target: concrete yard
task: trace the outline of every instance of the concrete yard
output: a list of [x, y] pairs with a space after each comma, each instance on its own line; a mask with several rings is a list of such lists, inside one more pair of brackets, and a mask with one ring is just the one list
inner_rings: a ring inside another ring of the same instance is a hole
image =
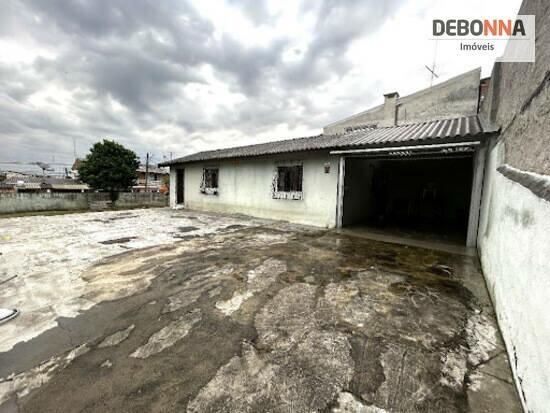
[[0, 219], [0, 307], [20, 308], [21, 316], [0, 326], [0, 412], [405, 412], [521, 412], [503, 345], [476, 257], [376, 241], [344, 233], [244, 217], [165, 209], [124, 211]]

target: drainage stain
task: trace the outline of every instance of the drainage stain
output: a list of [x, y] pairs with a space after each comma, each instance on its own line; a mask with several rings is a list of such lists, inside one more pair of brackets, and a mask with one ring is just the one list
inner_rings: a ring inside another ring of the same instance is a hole
[[118, 244], [122, 244], [130, 242], [132, 240], [138, 238], [136, 237], [123, 237], [125, 238], [120, 238], [111, 240], [101, 241], [100, 243], [105, 245]]
[[178, 227], [178, 231], [181, 232], [186, 233], [184, 232], [189, 232], [193, 231], [198, 230], [198, 228], [194, 226], [181, 226], [183, 227]]
[[228, 230], [244, 228], [246, 226], [238, 224], [233, 224], [235, 225], [229, 225], [224, 228], [224, 229]]

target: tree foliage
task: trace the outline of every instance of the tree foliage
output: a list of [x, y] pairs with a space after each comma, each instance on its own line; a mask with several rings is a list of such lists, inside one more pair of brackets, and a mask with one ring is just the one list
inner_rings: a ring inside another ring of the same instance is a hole
[[139, 159], [134, 152], [113, 141], [106, 140], [94, 144], [89, 153], [78, 168], [79, 175], [82, 181], [91, 186], [92, 188], [110, 192], [112, 201], [116, 201], [118, 192], [126, 190], [134, 184], [137, 178], [137, 169], [139, 165]]

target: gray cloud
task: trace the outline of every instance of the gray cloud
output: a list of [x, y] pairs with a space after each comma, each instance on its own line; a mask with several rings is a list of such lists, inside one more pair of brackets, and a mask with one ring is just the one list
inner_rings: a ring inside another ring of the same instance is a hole
[[[9, 3], [0, 15], [0, 39], [19, 39], [22, 43], [51, 51], [51, 57], [38, 57], [28, 64], [0, 64], [0, 136], [4, 158], [49, 159], [55, 152], [69, 161], [72, 150], [72, 137], [78, 139], [79, 147], [85, 148], [100, 137], [115, 137], [139, 153], [175, 150], [180, 154], [213, 143], [205, 139], [206, 134], [219, 134], [221, 144], [228, 130], [241, 132], [253, 139], [256, 134], [268, 132], [281, 124], [319, 128], [344, 109], [334, 107], [329, 114], [307, 97], [309, 91], [321, 86], [331, 78], [344, 76], [352, 67], [344, 55], [355, 40], [376, 30], [400, 5], [400, 0], [381, 2], [372, 0], [338, 1], [303, 1], [302, 13], [315, 13], [316, 23], [312, 40], [305, 50], [297, 51], [298, 60], [287, 64], [282, 57], [293, 41], [283, 34], [260, 46], [243, 45], [229, 31], [216, 36], [214, 24], [198, 13], [191, 2], [171, 0], [110, 0], [52, 1], [28, 0]], [[231, 91], [244, 95], [246, 99], [237, 104], [217, 108], [214, 115], [196, 103], [186, 90], [190, 85], [208, 83], [201, 70], [209, 66], [217, 78], [225, 83]], [[270, 24], [278, 17], [271, 15], [264, 1], [230, 0], [256, 25]], [[30, 97], [46, 88], [70, 92], [69, 113], [60, 112], [55, 104], [61, 97], [54, 95], [48, 97], [50, 105], [31, 104]], [[159, 125], [171, 125], [173, 136], [164, 140], [161, 147], [151, 136]], [[359, 91], [348, 100], [366, 98]], [[113, 109], [113, 101], [122, 106], [123, 111]]]

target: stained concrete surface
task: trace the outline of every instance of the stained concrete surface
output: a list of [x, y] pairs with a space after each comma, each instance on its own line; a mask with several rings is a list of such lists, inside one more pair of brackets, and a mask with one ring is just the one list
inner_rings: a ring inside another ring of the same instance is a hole
[[[0, 339], [13, 344], [0, 353], [0, 412], [182, 412], [521, 412], [498, 330], [477, 261], [474, 257], [371, 240], [346, 234], [266, 221], [182, 211], [159, 210], [147, 213], [148, 219], [163, 223], [164, 236], [149, 227], [129, 230], [134, 217], [120, 219], [106, 212], [101, 219], [109, 221], [110, 238], [137, 237], [125, 244], [100, 244], [107, 238], [87, 229], [78, 243], [87, 261], [59, 259], [51, 268], [51, 277], [61, 276], [56, 267], [72, 268], [82, 286], [75, 292], [71, 286], [54, 281], [58, 297], [67, 289], [72, 302], [81, 300], [92, 305], [74, 304], [64, 317], [60, 306], [49, 328], [36, 330], [27, 321], [20, 326], [21, 340], [8, 339], [9, 330], [0, 325]], [[22, 305], [38, 299], [56, 301], [53, 296], [42, 298], [48, 288], [34, 283], [37, 299], [30, 293], [19, 298]], [[194, 237], [177, 240], [177, 227], [196, 226]], [[38, 276], [31, 266], [18, 272], [17, 283]], [[25, 218], [2, 227], [4, 234], [29, 224]], [[57, 229], [57, 236], [70, 232], [72, 214]], [[29, 238], [47, 244], [47, 235], [37, 231]], [[95, 214], [84, 214], [76, 220], [84, 226]], [[57, 251], [61, 257], [74, 252], [70, 247]], [[27, 290], [10, 287], [12, 294], [22, 294]], [[9, 264], [12, 254], [2, 254]], [[67, 238], [76, 243], [77, 233]]]

